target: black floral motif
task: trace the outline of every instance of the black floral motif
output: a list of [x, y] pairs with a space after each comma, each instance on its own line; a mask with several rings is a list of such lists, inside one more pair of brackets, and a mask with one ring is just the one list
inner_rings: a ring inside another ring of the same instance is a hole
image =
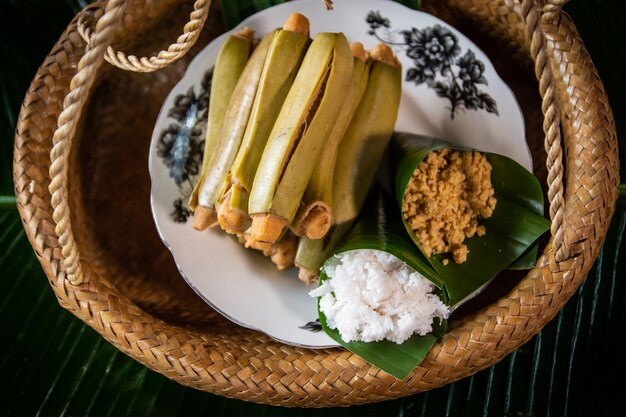
[[407, 69], [406, 80], [408, 81], [412, 81], [418, 84], [429, 82], [435, 79], [436, 73], [433, 69], [428, 67], [416, 67]]
[[165, 129], [160, 134], [157, 144], [157, 154], [169, 169], [170, 176], [179, 188], [186, 181], [198, 174], [201, 165], [204, 142], [202, 135], [202, 129], [198, 126], [187, 128], [183, 125], [172, 123]]
[[200, 88], [200, 92], [198, 96], [198, 120], [206, 122], [208, 115], [208, 108], [210, 97], [210, 92], [212, 84], [213, 72], [212, 67], [209, 71], [205, 72], [201, 82]]
[[193, 213], [185, 205], [182, 198], [178, 198], [174, 200], [173, 205], [174, 206], [173, 210], [170, 214], [171, 219], [178, 223], [186, 223], [187, 219]]
[[370, 34], [374, 34], [376, 30], [381, 27], [390, 28], [390, 23], [389, 19], [382, 17], [379, 11], [372, 11], [366, 16], [366, 21], [371, 29]]
[[318, 332], [322, 330], [321, 324], [320, 323], [319, 318], [314, 321], [309, 322], [302, 326], [299, 326], [300, 329], [308, 330], [312, 332]]
[[[460, 109], [476, 110], [480, 109], [498, 115], [497, 105], [494, 99], [484, 92], [478, 89], [479, 84], [487, 85], [487, 81], [484, 75], [485, 67], [483, 62], [477, 59], [472, 50], [467, 50], [464, 55], [460, 56], [461, 52], [457, 36], [448, 29], [438, 24], [420, 29], [415, 28], [394, 32], [387, 30], [391, 27], [389, 19], [382, 17], [379, 12], [370, 11], [365, 20], [370, 28], [369, 33], [384, 43], [405, 49], [407, 56], [412, 60], [413, 66], [407, 70], [406, 80], [412, 82], [417, 85], [424, 84], [433, 89], [439, 97], [446, 98], [450, 103], [450, 115], [453, 120], [456, 113]], [[395, 42], [393, 38], [394, 34], [400, 34], [404, 42]], [[378, 31], [381, 26], [385, 27], [385, 33], [381, 35]]]
[[169, 168], [172, 164], [171, 151], [174, 144], [175, 138], [178, 132], [179, 127], [177, 124], [173, 123], [166, 128], [162, 131], [157, 142], [157, 154]]
[[157, 141], [156, 154], [168, 168], [169, 174], [178, 188], [181, 197], [173, 201], [173, 209], [169, 216], [176, 222], [185, 223], [191, 212], [186, 205], [201, 168], [204, 146], [205, 127], [208, 116], [208, 107], [212, 78], [212, 69], [204, 73], [197, 96], [193, 86], [185, 93], [175, 97], [173, 106], [167, 111], [167, 116], [175, 121], [162, 130]]
[[485, 67], [483, 63], [475, 58], [474, 53], [470, 50], [468, 50], [465, 55], [458, 60], [459, 72], [459, 77], [463, 82], [464, 87], [468, 86], [469, 87], [475, 88], [475, 84], [487, 84], [487, 81], [483, 75]]
[[183, 123], [193, 105], [197, 112], [197, 101], [193, 87], [190, 87], [186, 94], [178, 94], [175, 98], [173, 107], [168, 111], [167, 116], [175, 119], [179, 122]]
[[408, 31], [402, 31], [407, 49], [407, 54], [414, 62], [417, 68], [427, 69], [429, 76], [432, 74], [432, 78], [426, 79], [434, 79], [435, 72], [441, 72], [445, 76], [450, 69], [450, 66], [456, 56], [459, 54], [460, 50], [457, 37], [447, 29], [439, 25], [419, 30], [415, 28]]

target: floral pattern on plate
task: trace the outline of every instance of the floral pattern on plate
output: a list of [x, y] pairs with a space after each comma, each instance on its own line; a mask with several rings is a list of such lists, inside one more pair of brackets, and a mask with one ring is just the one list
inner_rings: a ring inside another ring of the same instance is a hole
[[158, 134], [156, 154], [167, 167], [170, 177], [178, 187], [180, 196], [173, 201], [173, 208], [170, 214], [171, 219], [178, 223], [185, 223], [192, 213], [187, 204], [201, 169], [205, 138], [206, 122], [208, 118], [208, 107], [213, 71], [211, 69], [205, 72], [199, 87], [199, 92], [196, 96], [194, 85], [190, 87], [186, 92], [175, 97], [173, 106], [167, 111], [167, 117], [174, 120]]
[[[479, 84], [488, 85], [487, 80], [484, 76], [485, 66], [481, 60], [477, 59], [475, 53], [468, 48], [463, 55], [457, 36], [448, 29], [438, 24], [420, 29], [413, 27], [409, 30], [391, 31], [391, 23], [389, 19], [382, 16], [379, 11], [370, 11], [366, 17], [366, 22], [370, 28], [368, 34], [375, 36], [378, 40], [396, 48], [404, 48], [413, 65], [407, 70], [405, 79], [418, 85], [425, 84], [434, 90], [439, 97], [446, 98], [450, 103], [450, 116], [453, 120], [456, 113], [461, 109], [476, 110], [482, 110], [499, 115], [496, 101], [488, 94], [478, 88]], [[396, 41], [396, 35], [402, 35], [403, 42]]]

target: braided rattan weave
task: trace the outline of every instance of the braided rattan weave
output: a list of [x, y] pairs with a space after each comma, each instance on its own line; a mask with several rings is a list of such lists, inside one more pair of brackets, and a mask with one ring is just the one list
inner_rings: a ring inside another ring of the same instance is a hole
[[[490, 366], [531, 338], [551, 319], [577, 289], [594, 262], [608, 228], [618, 191], [618, 158], [614, 122], [605, 91], [571, 20], [558, 8], [563, 1], [466, 0], [424, 1], [424, 9], [455, 25], [483, 48], [518, 98], [524, 114], [529, 144], [534, 155], [536, 175], [545, 183], [553, 222], [552, 239], [547, 243], [536, 267], [501, 297], [452, 321], [452, 328], [406, 380], [400, 382], [344, 349], [310, 350], [283, 345], [262, 334], [232, 324], [206, 306], [181, 279], [167, 249], [161, 244], [150, 217], [147, 154], [152, 129], [165, 96], [181, 77], [190, 59], [210, 40], [223, 31], [218, 1], [213, 3], [203, 30], [190, 26], [191, 36], [200, 35], [196, 45], [183, 57], [162, 55], [167, 62], [180, 59], [156, 73], [140, 74], [120, 70], [104, 62], [117, 56], [110, 46], [144, 57], [156, 50], [167, 50], [193, 11], [193, 3], [182, 0], [110, 1], [103, 17], [106, 2], [97, 3], [81, 12], [71, 23], [40, 68], [24, 100], [17, 127], [14, 162], [14, 179], [19, 209], [29, 238], [61, 305], [83, 320], [119, 349], [154, 370], [185, 385], [234, 398], [288, 406], [330, 406], [358, 404], [395, 398], [445, 385]], [[100, 18], [94, 33], [77, 24]], [[129, 59], [129, 65], [148, 65], [151, 61]], [[194, 42], [181, 41], [186, 51]], [[90, 39], [88, 53], [82, 36]], [[65, 279], [70, 273], [76, 286]]]

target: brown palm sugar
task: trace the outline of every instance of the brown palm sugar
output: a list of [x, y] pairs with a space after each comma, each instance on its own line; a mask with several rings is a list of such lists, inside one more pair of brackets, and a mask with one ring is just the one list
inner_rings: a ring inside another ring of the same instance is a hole
[[[478, 219], [491, 217], [496, 204], [491, 178], [491, 166], [485, 156], [475, 151], [461, 151], [445, 149], [430, 152], [414, 172], [405, 191], [402, 207], [402, 215], [413, 231], [422, 249], [427, 256], [441, 253], [450, 254], [457, 264], [467, 261], [468, 249], [463, 243], [465, 239], [475, 235], [482, 236], [486, 233], [485, 227], [478, 224]], [[444, 265], [449, 262], [445, 258]]]

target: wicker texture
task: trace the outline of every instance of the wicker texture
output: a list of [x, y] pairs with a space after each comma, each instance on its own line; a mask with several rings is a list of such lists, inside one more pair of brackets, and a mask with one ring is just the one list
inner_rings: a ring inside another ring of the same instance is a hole
[[539, 18], [534, 0], [522, 0], [521, 15], [526, 27], [526, 32], [530, 42], [530, 52], [535, 63], [535, 73], [539, 83], [539, 90], [542, 97], [542, 111], [544, 115], [544, 121], [543, 128], [545, 136], [545, 149], [547, 156], [546, 164], [548, 171], [547, 181], [548, 185], [549, 214], [552, 221], [551, 228], [551, 233], [554, 239], [553, 245], [557, 250], [555, 256], [555, 260], [562, 261], [568, 257], [569, 247], [565, 239], [563, 219], [564, 202], [563, 197], [563, 172], [561, 139], [559, 113], [555, 102], [554, 83], [546, 55], [546, 44], [541, 26], [544, 22], [548, 23], [559, 20], [558, 6], [553, 4], [543, 10], [542, 19]]
[[[570, 19], [557, 9], [563, 1], [545, 2], [501, 0], [452, 0], [427, 2], [424, 8], [465, 30], [469, 26], [477, 38], [510, 46], [511, 55], [526, 69], [532, 56], [541, 96], [528, 94], [529, 73], [510, 77], [524, 80], [526, 88], [513, 86], [524, 111], [530, 144], [536, 160], [546, 161], [555, 230], [535, 268], [504, 296], [453, 321], [452, 327], [417, 369], [402, 383], [343, 349], [309, 350], [282, 345], [261, 334], [227, 322], [200, 301], [179, 277], [166, 249], [160, 244], [149, 215], [149, 180], [145, 163], [150, 134], [162, 101], [199, 46], [181, 60], [152, 75], [130, 74], [102, 64], [111, 42], [149, 52], [160, 48], [190, 16], [188, 10], [171, 1], [152, 7], [153, 22], [142, 19], [142, 4], [133, 1], [125, 12], [124, 31], [111, 31], [108, 42], [97, 42], [108, 25], [104, 16], [100, 17], [87, 51], [76, 24], [83, 15], [101, 16], [103, 3], [81, 13], [69, 26], [36, 75], [21, 109], [15, 144], [14, 178], [19, 209], [28, 235], [61, 305], [83, 320], [122, 351], [155, 370], [183, 384], [227, 396], [259, 402], [295, 406], [331, 406], [380, 401], [438, 387], [474, 373], [498, 361], [537, 333], [558, 311], [579, 286], [596, 257], [606, 233], [617, 196], [618, 162], [614, 122], [604, 89]], [[203, 45], [220, 32], [218, 6], [214, 4], [198, 44]], [[76, 287], [65, 280], [79, 260], [86, 280]], [[55, 224], [60, 236], [76, 237], [68, 252], [68, 241], [56, 237]], [[542, 120], [548, 157], [535, 151], [543, 147]], [[62, 141], [65, 145], [52, 154], [56, 163], [50, 164], [50, 151]], [[114, 12], [118, 2], [111, 0], [106, 8]], [[562, 163], [561, 128], [565, 159]], [[66, 217], [56, 215], [60, 207]]]
[[[170, 45], [166, 50], [162, 50], [157, 53], [153, 53], [150, 57], [143, 57], [139, 58], [133, 55], [128, 55], [121, 51], [115, 51], [112, 46], [108, 46], [105, 55], [105, 60], [111, 64], [119, 68], [130, 71], [139, 72], [152, 72], [163, 68], [183, 57], [195, 43], [199, 37], [209, 12], [211, 0], [196, 0], [188, 21], [184, 28], [183, 33], [178, 37], [176, 42]], [[92, 42], [92, 38], [93, 32], [89, 24], [94, 16], [91, 16], [83, 14], [78, 20], [78, 31], [83, 38], [87, 43]], [[122, 7], [123, 3], [118, 3], [115, 7]], [[152, 6], [146, 4], [146, 8]]]

